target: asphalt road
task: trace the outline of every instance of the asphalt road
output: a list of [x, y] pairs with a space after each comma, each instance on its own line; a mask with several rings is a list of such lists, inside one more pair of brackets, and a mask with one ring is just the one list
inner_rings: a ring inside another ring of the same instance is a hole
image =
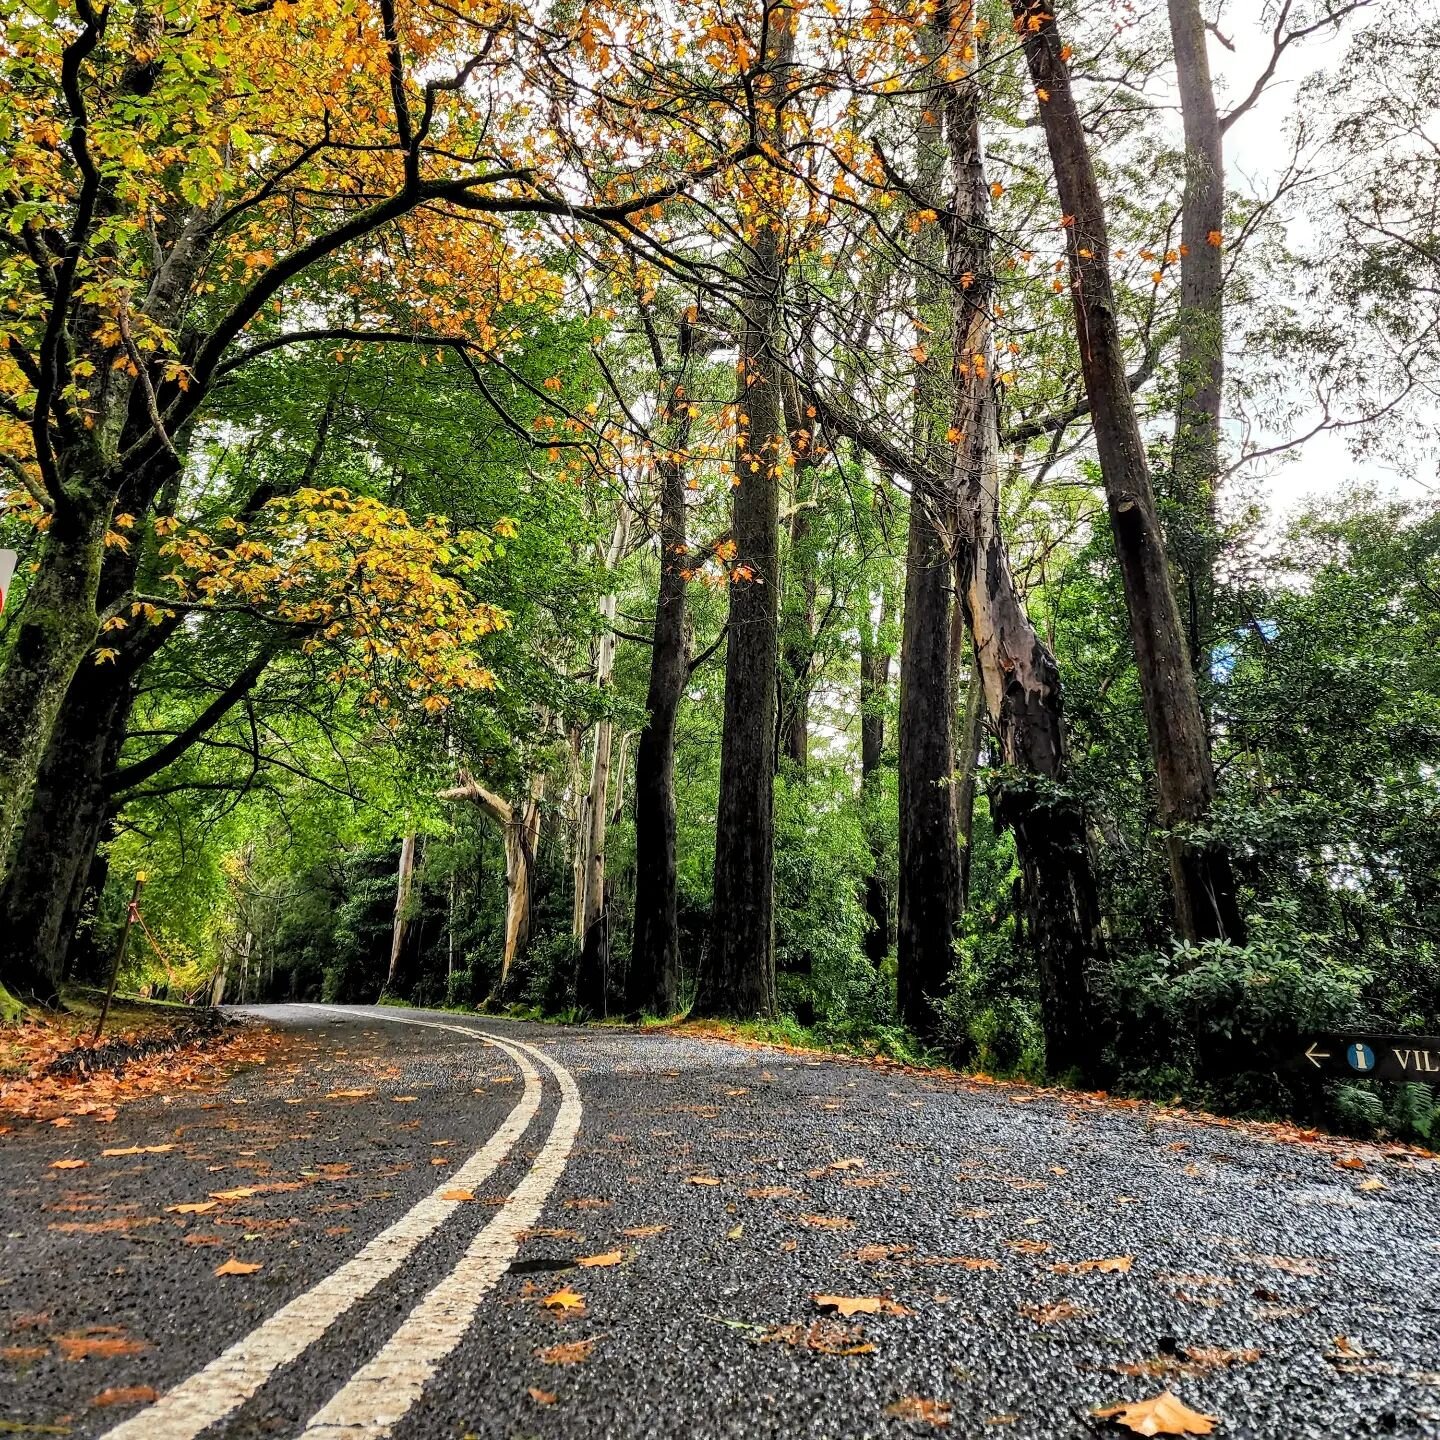
[[[1151, 1110], [658, 1034], [557, 1028], [420, 1012], [294, 1006], [245, 1012], [281, 1032], [267, 1065], [233, 1077], [216, 1094], [136, 1102], [111, 1125], [25, 1126], [0, 1139], [0, 1433], [142, 1440], [377, 1437], [904, 1436], [1080, 1437], [1109, 1432], [1092, 1411], [1171, 1389], [1230, 1437], [1440, 1436], [1440, 1173], [1432, 1163], [1368, 1147], [1288, 1144]], [[846, 1317], [821, 1312], [822, 1293], [882, 1304]], [[231, 1259], [250, 1273], [215, 1275]]]

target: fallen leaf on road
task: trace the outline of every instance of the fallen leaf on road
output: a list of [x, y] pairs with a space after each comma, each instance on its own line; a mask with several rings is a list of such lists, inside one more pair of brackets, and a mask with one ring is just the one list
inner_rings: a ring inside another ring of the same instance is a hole
[[1227, 1349], [1218, 1347], [1195, 1346], [1183, 1347], [1181, 1352], [1190, 1365], [1203, 1369], [1227, 1368], [1232, 1365], [1253, 1363], [1259, 1360], [1262, 1352], [1256, 1348]]
[[813, 1303], [821, 1310], [832, 1311], [846, 1318], [856, 1314], [879, 1314], [908, 1315], [914, 1312], [888, 1298], [879, 1296], [845, 1296], [825, 1294], [812, 1295]]
[[121, 1387], [112, 1387], [102, 1390], [89, 1402], [91, 1407], [105, 1407], [119, 1405], [144, 1405], [153, 1404], [158, 1398], [158, 1392], [147, 1384]]
[[853, 1228], [854, 1222], [847, 1218], [837, 1216], [820, 1214], [797, 1216], [799, 1222], [811, 1228], [831, 1230], [837, 1230]]
[[545, 1297], [542, 1303], [546, 1308], [562, 1312], [584, 1309], [585, 1302], [582, 1296], [566, 1287]]
[[81, 1168], [86, 1166], [88, 1162], [82, 1159], [62, 1159], [52, 1162], [50, 1168], [65, 1170]]
[[907, 1244], [894, 1244], [872, 1243], [860, 1247], [845, 1257], [867, 1263], [880, 1262], [900, 1256], [912, 1250], [914, 1246]]
[[1351, 1170], [1363, 1170], [1367, 1167], [1365, 1161], [1361, 1158], [1357, 1156], [1352, 1156], [1340, 1159], [1335, 1162], [1336, 1167]]
[[40, 1345], [16, 1345], [0, 1347], [0, 1359], [15, 1362], [25, 1362], [37, 1359], [43, 1358], [49, 1354], [49, 1345]]
[[417, 1101], [419, 1097], [412, 1095], [391, 1096], [393, 1103], [413, 1103]]
[[1023, 1238], [1014, 1240], [1008, 1240], [1004, 1242], [1005, 1246], [1018, 1254], [1038, 1254], [1048, 1251], [1051, 1247], [1048, 1242], [1033, 1239]]
[[1320, 1274], [1320, 1261], [1311, 1258], [1276, 1255], [1257, 1255], [1250, 1258], [1271, 1268], [1302, 1277], [1312, 1277]]
[[1366, 1352], [1344, 1335], [1334, 1337], [1334, 1349], [1331, 1355], [1326, 1358], [1333, 1359], [1361, 1359], [1366, 1358]]
[[866, 1341], [862, 1328], [833, 1320], [819, 1319], [807, 1325], [797, 1322], [772, 1326], [757, 1338], [759, 1343], [781, 1343], [831, 1356], [854, 1356], [876, 1352], [876, 1346]]
[[261, 1263], [242, 1262], [232, 1257], [213, 1271], [214, 1276], [245, 1276], [258, 1272], [262, 1267]]
[[631, 1238], [647, 1238], [665, 1232], [669, 1227], [663, 1224], [648, 1225], [625, 1228], [620, 1233]]
[[800, 1192], [790, 1186], [782, 1185], [748, 1188], [744, 1193], [747, 1198], [756, 1199], [772, 1199], [787, 1198], [797, 1196]]
[[1020, 1314], [1036, 1323], [1045, 1325], [1062, 1323], [1087, 1316], [1090, 1312], [1066, 1299], [1044, 1304], [1024, 1304], [1019, 1307]]
[[78, 1361], [93, 1357], [111, 1357], [139, 1354], [148, 1348], [145, 1342], [129, 1338], [115, 1327], [97, 1327], [88, 1332], [67, 1334], [56, 1336], [55, 1340], [63, 1358], [69, 1361]]
[[697, 1186], [718, 1186], [722, 1183], [720, 1179], [714, 1177], [700, 1175], [687, 1177], [686, 1183]]
[[1358, 1190], [1367, 1192], [1376, 1191], [1386, 1188], [1384, 1182], [1378, 1177], [1372, 1176], [1359, 1183], [1357, 1187]]
[[163, 1153], [172, 1151], [177, 1147], [172, 1143], [155, 1145], [109, 1148], [102, 1150], [102, 1156], [107, 1157]]
[[325, 1099], [350, 1098], [361, 1098], [369, 1096], [375, 1093], [372, 1089], [346, 1089], [330, 1091], [326, 1094]]
[[537, 1387], [531, 1387], [526, 1391], [529, 1398], [537, 1404], [549, 1406], [556, 1403], [558, 1398], [556, 1393], [546, 1391]]
[[465, 1202], [474, 1200], [475, 1196], [471, 1190], [463, 1188], [454, 1188], [442, 1192], [441, 1198], [448, 1201]]
[[167, 1213], [175, 1213], [184, 1215], [195, 1214], [204, 1214], [218, 1207], [218, 1201], [213, 1199], [201, 1202], [184, 1203], [166, 1207]]
[[589, 1268], [607, 1268], [620, 1264], [624, 1257], [624, 1252], [620, 1249], [586, 1257], [578, 1258], [576, 1262], [579, 1266]]
[[923, 1423], [935, 1428], [947, 1427], [950, 1423], [952, 1410], [951, 1404], [932, 1398], [911, 1396], [902, 1398], [888, 1407], [886, 1413], [910, 1423]]
[[1134, 1256], [1118, 1256], [1077, 1262], [1059, 1262], [1048, 1267], [1051, 1272], [1060, 1274], [1093, 1273], [1122, 1273], [1130, 1271]]
[[537, 1357], [544, 1363], [565, 1366], [573, 1365], [589, 1359], [596, 1343], [596, 1336], [592, 1338], [559, 1344], [537, 1351]]
[[856, 1157], [848, 1157], [811, 1170], [807, 1172], [809, 1178], [818, 1178], [829, 1172], [838, 1172], [863, 1168], [865, 1163], [863, 1159]]
[[1147, 1400], [1114, 1406], [1094, 1411], [1095, 1417], [1105, 1419], [1145, 1436], [1168, 1435], [1212, 1434], [1217, 1417], [1205, 1415], [1190, 1409], [1171, 1392], [1167, 1390]]
[[592, 1210], [609, 1207], [610, 1201], [595, 1197], [583, 1197], [566, 1200], [564, 1204], [565, 1208], [580, 1210]]
[[219, 1201], [229, 1201], [250, 1198], [261, 1192], [257, 1188], [251, 1187], [237, 1187], [229, 1190], [214, 1192], [209, 1192], [212, 1199]]

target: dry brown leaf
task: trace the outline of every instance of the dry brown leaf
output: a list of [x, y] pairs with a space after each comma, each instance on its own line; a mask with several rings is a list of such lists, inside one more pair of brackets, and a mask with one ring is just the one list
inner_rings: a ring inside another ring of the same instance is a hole
[[620, 1233], [630, 1238], [647, 1238], [664, 1232], [670, 1228], [664, 1224], [647, 1225], [625, 1228]]
[[748, 1188], [744, 1193], [747, 1198], [756, 1199], [775, 1199], [793, 1197], [801, 1193], [790, 1186], [782, 1185]]
[[184, 1215], [195, 1214], [203, 1214], [217, 1208], [219, 1202], [213, 1199], [201, 1202], [184, 1203], [166, 1207], [168, 1213], [175, 1213]]
[[845, 1296], [826, 1294], [817, 1294], [812, 1296], [813, 1303], [823, 1311], [832, 1311], [847, 1318], [856, 1314], [879, 1314], [908, 1315], [914, 1312], [886, 1297], [876, 1296]]
[[905, 1421], [918, 1424], [923, 1423], [935, 1428], [942, 1428], [950, 1425], [952, 1410], [951, 1404], [936, 1399], [909, 1395], [888, 1406], [886, 1413]]
[[709, 1176], [696, 1175], [687, 1177], [686, 1183], [691, 1185], [712, 1187], [718, 1186], [722, 1183], [720, 1179]]
[[242, 1262], [232, 1257], [213, 1271], [214, 1276], [245, 1276], [258, 1272], [262, 1267], [262, 1263]]
[[120, 1387], [110, 1387], [99, 1392], [89, 1403], [91, 1407], [105, 1407], [119, 1405], [144, 1405], [153, 1404], [158, 1398], [158, 1391], [146, 1384]]
[[877, 1347], [864, 1339], [862, 1328], [831, 1319], [818, 1319], [807, 1325], [797, 1322], [772, 1326], [758, 1337], [759, 1343], [782, 1343], [833, 1356], [852, 1356], [875, 1353]]
[[579, 1266], [589, 1268], [607, 1268], [620, 1264], [624, 1257], [624, 1252], [620, 1249], [586, 1257], [578, 1258], [576, 1262]]
[[369, 1096], [375, 1093], [373, 1089], [345, 1089], [328, 1092], [325, 1099], [350, 1098], [361, 1098]]
[[441, 1198], [448, 1201], [463, 1202], [473, 1201], [475, 1197], [473, 1191], [465, 1188], [453, 1188], [442, 1192]]
[[596, 1343], [596, 1336], [586, 1339], [560, 1344], [537, 1351], [537, 1357], [544, 1363], [563, 1366], [575, 1365], [589, 1359]]
[[1361, 1359], [1366, 1358], [1366, 1352], [1344, 1335], [1334, 1337], [1334, 1350], [1330, 1358], [1351, 1359]]
[[1202, 1370], [1227, 1368], [1233, 1365], [1254, 1363], [1260, 1359], [1262, 1352], [1257, 1348], [1224, 1349], [1219, 1347], [1197, 1346], [1187, 1346], [1182, 1349], [1182, 1353], [1189, 1364]]
[[230, 1201], [250, 1198], [261, 1192], [255, 1187], [247, 1187], [244, 1186], [217, 1192], [209, 1192], [212, 1199], [219, 1201]]
[[537, 1387], [531, 1387], [526, 1391], [529, 1398], [537, 1404], [547, 1406], [555, 1404], [559, 1398], [556, 1393], [546, 1391]]
[[1366, 1163], [1363, 1158], [1356, 1156], [1350, 1156], [1337, 1160], [1335, 1163], [1337, 1168], [1353, 1170], [1366, 1170]]
[[1048, 1267], [1051, 1272], [1059, 1274], [1097, 1273], [1122, 1273], [1130, 1271], [1134, 1256], [1117, 1256], [1076, 1262], [1059, 1262]]
[[1108, 1407], [1093, 1412], [1097, 1418], [1110, 1419], [1113, 1423], [1145, 1436], [1168, 1435], [1205, 1435], [1213, 1432], [1217, 1417], [1202, 1414], [1189, 1408], [1170, 1391], [1165, 1390], [1158, 1395], [1142, 1401]]
[[854, 1222], [847, 1218], [836, 1216], [819, 1214], [797, 1216], [799, 1222], [811, 1228], [830, 1230], [837, 1230], [853, 1228]]
[[860, 1247], [847, 1255], [847, 1258], [867, 1263], [879, 1262], [898, 1257], [914, 1249], [910, 1244], [894, 1244], [872, 1243]]
[[1358, 1184], [1356, 1188], [1360, 1191], [1369, 1192], [1377, 1191], [1386, 1188], [1384, 1182], [1379, 1177], [1371, 1176]]
[[154, 1145], [102, 1149], [102, 1156], [107, 1157], [165, 1153], [172, 1151], [177, 1147], [172, 1143]]
[[1036, 1323], [1045, 1325], [1062, 1323], [1087, 1316], [1090, 1312], [1065, 1298], [1058, 1301], [1041, 1304], [1024, 1304], [1019, 1307], [1020, 1314]]
[[83, 1159], [61, 1159], [52, 1162], [50, 1168], [62, 1170], [68, 1170], [82, 1168], [89, 1163]]
[[568, 1288], [564, 1288], [545, 1297], [542, 1304], [547, 1308], [561, 1312], [578, 1311], [584, 1309], [585, 1302], [581, 1295]]
[[417, 1101], [419, 1097], [412, 1095], [391, 1096], [393, 1103], [413, 1103]]
[[1010, 1240], [1004, 1242], [1005, 1246], [1018, 1254], [1037, 1254], [1047, 1252], [1051, 1247], [1049, 1242], [1026, 1238]]

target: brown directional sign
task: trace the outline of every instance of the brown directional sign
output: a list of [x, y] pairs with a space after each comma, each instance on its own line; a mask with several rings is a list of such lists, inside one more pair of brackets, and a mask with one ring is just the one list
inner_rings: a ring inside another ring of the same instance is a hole
[[1311, 1066], [1328, 1074], [1390, 1081], [1440, 1084], [1440, 1036], [1358, 1034], [1352, 1033], [1327, 1033], [1304, 1037], [1298, 1062], [1303, 1069]]

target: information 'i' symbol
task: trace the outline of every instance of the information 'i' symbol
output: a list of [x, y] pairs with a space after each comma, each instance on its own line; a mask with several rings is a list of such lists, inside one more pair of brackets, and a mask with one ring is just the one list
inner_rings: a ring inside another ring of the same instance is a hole
[[1373, 1069], [1375, 1064], [1375, 1058], [1373, 1050], [1367, 1045], [1361, 1042], [1354, 1042], [1347, 1049], [1348, 1062], [1354, 1070], [1360, 1073], [1366, 1073]]

